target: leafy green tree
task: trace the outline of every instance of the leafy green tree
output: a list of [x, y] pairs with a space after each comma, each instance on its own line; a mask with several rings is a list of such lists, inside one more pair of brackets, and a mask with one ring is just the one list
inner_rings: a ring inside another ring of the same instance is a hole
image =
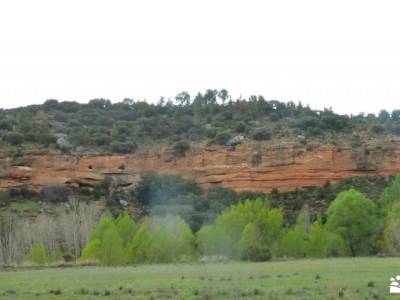
[[91, 235], [91, 239], [89, 240], [101, 240], [104, 235], [104, 233], [108, 228], [112, 226], [113, 222], [114, 222], [112, 217], [108, 215], [104, 216], [103, 216], [96, 225]]
[[33, 244], [26, 257], [26, 261], [27, 260], [42, 267], [44, 265], [47, 263], [47, 256], [45, 248], [43, 244], [44, 243], [37, 243]]
[[379, 204], [383, 212], [387, 212], [394, 203], [399, 202], [400, 202], [400, 176], [396, 176], [394, 180], [391, 185], [387, 187], [383, 190], [379, 199]]
[[151, 225], [152, 228], [150, 233], [151, 241], [150, 245], [147, 250], [147, 256], [148, 262], [157, 263], [164, 263], [173, 261], [178, 258], [173, 256], [175, 244], [173, 232], [166, 226], [164, 226], [168, 224], [162, 224], [158, 223], [158, 220], [151, 220], [154, 222]]
[[122, 238], [119, 235], [117, 229], [113, 223], [109, 228], [106, 229], [102, 238], [98, 258], [101, 264], [106, 266], [113, 265], [118, 265], [122, 264], [126, 262], [126, 253], [124, 247]]
[[229, 94], [227, 90], [225, 89], [221, 89], [218, 93], [218, 97], [222, 100], [222, 104], [224, 104], [229, 97]]
[[149, 225], [143, 221], [139, 227], [132, 241], [128, 247], [128, 261], [132, 263], [142, 263], [148, 261], [148, 257], [147, 252], [151, 244], [151, 237], [149, 231]]
[[350, 190], [340, 193], [337, 197], [331, 204], [327, 210], [328, 220], [326, 225], [328, 230], [339, 235], [347, 244], [350, 250], [352, 256], [370, 254], [374, 246], [373, 242], [376, 235], [377, 218], [376, 217], [376, 208], [373, 202], [354, 189], [350, 189]]
[[176, 203], [176, 199], [180, 196], [187, 195], [191, 194], [200, 195], [202, 192], [201, 188], [194, 182], [189, 180], [184, 179], [178, 176], [161, 176], [154, 174], [149, 174], [144, 177], [137, 189], [137, 196], [140, 203], [146, 206], [148, 205], [167, 204], [172, 204]]
[[[280, 234], [283, 221], [282, 213], [280, 209], [272, 209], [267, 199], [257, 199], [255, 200], [248, 200], [233, 206], [228, 210], [222, 213], [215, 221], [214, 225], [202, 228], [197, 235], [199, 244], [203, 254], [218, 254], [236, 258], [241, 257], [242, 251], [246, 251], [252, 247], [252, 242], [255, 238], [252, 234], [257, 234], [257, 239], [260, 244], [253, 248], [264, 249], [271, 249], [273, 244]], [[253, 223], [248, 227], [245, 232], [246, 225]]]
[[293, 257], [300, 258], [306, 256], [306, 240], [307, 236], [304, 230], [298, 227], [291, 229], [287, 229], [283, 232], [278, 244], [278, 250], [274, 252], [279, 256], [286, 257]]
[[[111, 217], [107, 216], [101, 219], [95, 228], [93, 232], [90, 240], [88, 244], [82, 252], [81, 260], [97, 260], [103, 265], [117, 265], [126, 262], [126, 252], [124, 248], [124, 240], [120, 237], [119, 232], [116, 225], [115, 226], [114, 221]], [[120, 229], [125, 229], [124, 226], [120, 226]], [[120, 220], [120, 224], [124, 223]]]
[[52, 110], [57, 109], [59, 104], [58, 100], [54, 99], [50, 99], [46, 100], [43, 104], [43, 108], [49, 111]]
[[63, 257], [63, 253], [60, 248], [55, 248], [57, 249], [52, 250], [49, 254], [47, 258], [48, 262], [51, 263], [56, 262], [62, 259]]
[[385, 122], [389, 120], [390, 118], [390, 114], [389, 112], [385, 110], [381, 110], [378, 115], [378, 119], [383, 122]]
[[195, 251], [195, 237], [191, 229], [188, 225], [184, 220], [179, 218], [177, 221], [177, 227], [174, 233], [175, 234], [176, 244], [176, 255], [180, 256], [184, 256], [188, 257], [193, 255]]
[[242, 121], [242, 122], [237, 123], [235, 127], [235, 131], [239, 133], [243, 133], [246, 132], [247, 128], [247, 127], [246, 123]]
[[194, 252], [194, 237], [190, 228], [182, 218], [168, 216], [163, 218], [151, 218], [142, 223], [129, 246], [129, 261], [137, 263], [140, 262], [149, 262], [153, 263], [170, 262], [178, 261], [184, 258], [193, 256]]
[[15, 132], [11, 132], [4, 135], [3, 139], [8, 143], [12, 145], [20, 145], [24, 140], [24, 136], [22, 134]]
[[384, 231], [384, 244], [385, 248], [388, 253], [398, 255], [400, 252], [400, 202], [396, 202], [396, 203], [392, 205], [389, 211], [386, 219], [386, 223]]
[[385, 126], [384, 126], [380, 124], [376, 124], [371, 127], [372, 134], [373, 133], [377, 135], [380, 135], [384, 133], [385, 131]]
[[88, 107], [100, 109], [106, 109], [111, 108], [112, 105], [110, 100], [104, 99], [91, 99], [87, 105]]
[[97, 135], [93, 137], [93, 140], [96, 145], [101, 146], [109, 145], [112, 141], [111, 137], [109, 135], [103, 134], [97, 134]]
[[93, 196], [97, 198], [104, 197], [108, 197], [110, 194], [112, 186], [112, 178], [108, 176], [101, 180], [99, 184], [95, 185], [93, 191]]
[[391, 116], [392, 120], [396, 121], [400, 121], [400, 110], [398, 109], [394, 110], [393, 110], [391, 114]]
[[186, 152], [190, 149], [190, 144], [188, 142], [184, 141], [178, 141], [173, 147], [174, 150], [177, 155], [183, 157], [181, 156], [185, 156]]
[[[222, 187], [223, 186], [216, 186], [208, 189], [203, 202], [201, 203], [195, 203], [196, 207], [197, 205], [206, 203], [208, 208], [213, 213], [218, 214], [222, 211], [228, 207], [232, 205], [237, 204], [238, 200], [238, 196], [234, 190]], [[247, 197], [243, 199], [248, 199]]]
[[271, 138], [271, 134], [269, 130], [265, 128], [260, 128], [255, 130], [252, 136], [254, 140], [260, 141], [265, 140], [269, 140]]
[[[72, 150], [83, 145], [85, 150], [115, 151], [119, 153], [132, 153], [138, 144], [152, 145], [155, 141], [162, 144], [186, 139], [190, 142], [211, 139], [216, 143], [224, 144], [229, 132], [248, 132], [247, 128], [238, 124], [248, 124], [253, 128], [264, 128], [275, 129], [271, 134], [283, 137], [283, 133], [293, 135], [301, 133], [322, 138], [329, 131], [346, 134], [349, 138], [353, 128], [362, 129], [366, 126], [370, 131], [381, 134], [398, 133], [399, 111], [395, 110], [391, 115], [385, 111], [381, 112], [378, 117], [372, 114], [349, 117], [336, 114], [330, 109], [315, 111], [300, 104], [296, 105], [292, 102], [285, 103], [274, 100], [269, 102], [262, 96], [251, 95], [247, 99], [241, 98], [233, 99], [225, 89], [217, 90], [209, 89], [202, 93], [198, 93], [192, 102], [187, 92], [181, 92], [175, 98], [175, 104], [170, 99], [166, 102], [164, 97], [158, 104], [148, 103], [144, 100], [125, 99], [117, 104], [105, 99], [93, 99], [87, 104], [80, 104], [76, 102], [59, 102], [55, 100], [48, 100], [42, 105], [30, 106], [18, 109], [0, 111], [0, 118], [6, 122], [0, 122], [0, 130], [3, 135], [11, 131], [24, 133], [24, 138], [21, 143], [32, 142], [46, 146], [54, 142], [53, 134], [63, 132], [68, 135]], [[269, 138], [268, 134], [257, 132], [253, 138], [264, 140]], [[292, 126], [296, 130], [288, 130]]]
[[122, 154], [130, 153], [134, 153], [135, 152], [137, 148], [137, 144], [133, 142], [121, 142], [115, 141], [110, 144], [111, 150], [112, 152]]
[[309, 236], [305, 225], [304, 214], [301, 210], [297, 218], [296, 224], [291, 228], [286, 228], [282, 234], [280, 239], [275, 247], [274, 251], [277, 256], [288, 257], [294, 257], [298, 258], [305, 257], [307, 253], [307, 244]]
[[265, 261], [270, 260], [271, 256], [271, 252], [269, 248], [261, 242], [262, 240], [261, 232], [259, 230], [257, 226], [252, 223], [248, 223], [243, 230], [239, 244], [240, 246], [241, 258], [245, 260], [256, 261]]
[[221, 145], [226, 145], [226, 144], [232, 137], [232, 133], [229, 131], [223, 131], [225, 132], [218, 133], [215, 138], [215, 143]]
[[306, 207], [298, 215], [296, 223], [292, 227], [285, 230], [275, 249], [275, 255], [279, 256], [294, 257], [318, 257], [339, 256], [348, 255], [348, 247], [338, 235], [328, 231], [323, 224], [321, 218], [318, 218], [311, 226], [310, 224]]
[[188, 92], [184, 91], [176, 95], [175, 99], [178, 104], [178, 105], [185, 106], [189, 105], [190, 103], [190, 94]]
[[98, 260], [100, 256], [101, 241], [98, 239], [93, 239], [89, 241], [89, 242], [85, 247], [82, 252], [80, 260], [81, 259], [82, 261], [91, 260]]
[[307, 243], [306, 248], [307, 252], [307, 256], [312, 257], [320, 258], [322, 257], [341, 256], [347, 255], [349, 251], [344, 242], [338, 235], [331, 232], [325, 229], [320, 218], [315, 221], [311, 227], [310, 237]]
[[240, 256], [240, 250], [238, 241], [240, 241], [243, 230], [248, 223], [254, 223], [260, 232], [260, 239], [263, 244], [272, 243], [277, 237], [279, 235], [283, 220], [282, 212], [278, 209], [272, 209], [268, 201], [260, 199], [252, 200], [248, 200], [233, 206], [227, 211], [222, 213], [217, 219], [215, 223], [217, 227], [220, 226], [227, 234], [232, 239], [230, 243], [235, 256]]
[[153, 226], [151, 233], [151, 245], [149, 251], [150, 262], [169, 262], [178, 261], [182, 258], [192, 256], [194, 252], [194, 237], [188, 225], [181, 218], [168, 216], [164, 218], [156, 218], [152, 220]]
[[0, 120], [0, 130], [9, 131], [11, 131], [13, 127], [13, 124], [11, 120], [3, 119], [5, 120]]
[[135, 223], [131, 217], [126, 213], [124, 213], [119, 215], [115, 222], [115, 224], [117, 231], [119, 235], [122, 240], [124, 247], [128, 245], [132, 240], [135, 234], [137, 228]]
[[225, 231], [221, 227], [217, 227], [213, 224], [214, 225], [206, 225], [202, 226], [200, 230], [196, 233], [198, 248], [202, 255], [214, 255], [216, 254], [229, 256], [233, 256], [233, 249], [231, 245], [232, 240]]

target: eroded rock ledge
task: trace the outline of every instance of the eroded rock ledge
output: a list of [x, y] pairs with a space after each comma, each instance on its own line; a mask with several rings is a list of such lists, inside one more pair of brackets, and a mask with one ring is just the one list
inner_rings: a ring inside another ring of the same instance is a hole
[[247, 190], [268, 192], [275, 188], [284, 191], [300, 187], [320, 186], [329, 181], [333, 182], [351, 176], [376, 175], [395, 175], [400, 173], [400, 144], [394, 143], [382, 146], [356, 148], [325, 145], [311, 147], [290, 144], [278, 145], [238, 145], [235, 150], [224, 148], [208, 148], [192, 150], [186, 153], [185, 157], [179, 157], [168, 149], [157, 152], [127, 155], [65, 155], [53, 153], [36, 153], [27, 154], [21, 159], [4, 158], [0, 160], [0, 189], [4, 190], [26, 185], [31, 189], [38, 191], [46, 184], [61, 184], [80, 187], [91, 187], [100, 181], [106, 176], [111, 176], [120, 187], [133, 187], [139, 182], [141, 175], [150, 172], [155, 172], [159, 174], [173, 174], [192, 179], [205, 188], [218, 184], [238, 191]]

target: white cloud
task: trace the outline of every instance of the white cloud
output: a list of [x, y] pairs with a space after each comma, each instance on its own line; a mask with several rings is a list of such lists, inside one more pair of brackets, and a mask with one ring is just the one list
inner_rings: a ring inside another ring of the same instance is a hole
[[194, 0], [106, 1], [47, 0], [27, 1], [1, 1], [0, 8], [0, 107], [12, 107], [42, 102], [49, 98], [84, 101], [97, 97], [102, 97], [117, 101], [127, 97], [156, 101], [162, 96], [172, 97], [183, 89], [192, 93], [209, 88], [226, 88], [234, 95], [262, 94], [268, 99], [303, 101], [316, 108], [331, 107], [342, 113], [375, 112], [383, 108], [390, 110], [396, 107], [400, 94], [400, 37], [397, 32], [400, 27], [400, 20], [397, 16], [399, 5], [394, 1], [260, 1]]

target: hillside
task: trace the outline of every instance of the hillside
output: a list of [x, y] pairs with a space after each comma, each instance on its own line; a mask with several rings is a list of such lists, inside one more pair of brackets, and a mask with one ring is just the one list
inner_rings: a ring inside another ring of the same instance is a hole
[[48, 100], [43, 104], [0, 111], [1, 165], [0, 189], [4, 190], [26, 186], [29, 190], [38, 191], [45, 185], [64, 185], [74, 187], [92, 187], [108, 176], [118, 178], [117, 185], [123, 187], [134, 186], [144, 174], [151, 172], [179, 175], [195, 181], [205, 188], [215, 185], [221, 185], [239, 191], [246, 190], [268, 192], [275, 188], [284, 191], [322, 185], [329, 181], [333, 182], [351, 176], [376, 175], [394, 175], [399, 173], [400, 125], [400, 111], [387, 112], [382, 110], [378, 116], [372, 114], [353, 116], [335, 114], [332, 110], [316, 111], [300, 104], [267, 101], [261, 96], [252, 96], [248, 99], [232, 99], [227, 91], [208, 90], [203, 94], [199, 93], [192, 99], [187, 92], [179, 93], [173, 101], [162, 99], [156, 104], [128, 99], [114, 104], [104, 99], [95, 99], [86, 104]]
[[233, 145], [243, 138], [248, 142], [269, 141], [273, 143], [282, 142], [306, 145], [315, 143], [324, 144], [345, 145], [356, 147], [376, 141], [393, 140], [400, 134], [400, 111], [396, 110], [391, 113], [382, 110], [378, 116], [372, 114], [353, 116], [339, 115], [328, 109], [317, 111], [305, 106], [291, 102], [267, 101], [261, 96], [252, 96], [247, 99], [232, 99], [227, 91], [208, 90], [203, 94], [199, 93], [193, 98], [186, 92], [179, 93], [173, 101], [161, 98], [158, 104], [151, 104], [143, 100], [126, 99], [121, 102], [112, 104], [109, 100], [95, 99], [86, 104], [53, 100], [48, 100], [43, 104], [0, 111], [0, 126], [1, 148], [5, 155], [17, 156], [26, 150], [54, 149], [67, 153], [139, 153], [154, 149], [159, 149], [165, 146], [174, 148], [177, 152], [182, 154], [192, 146], [221, 145]]
[[[323, 231], [330, 242], [328, 252], [307, 252], [314, 240], [326, 244], [317, 234], [329, 227], [329, 218], [335, 220], [330, 211], [346, 198], [366, 204], [357, 224], [373, 225], [375, 214], [382, 217], [384, 208], [400, 185], [400, 177], [392, 178], [400, 172], [400, 142], [396, 129], [400, 124], [397, 111], [375, 115], [342, 116], [330, 110], [316, 111], [298, 104], [267, 101], [260, 97], [232, 101], [225, 91], [210, 91], [196, 96], [192, 102], [186, 93], [177, 95], [175, 104], [169, 101], [155, 105], [142, 101], [127, 100], [114, 104], [107, 100], [97, 99], [85, 104], [48, 100], [44, 104], [1, 111], [0, 192], [0, 232], [3, 238], [2, 245], [8, 245], [9, 231], [13, 234], [13, 247], [1, 247], [0, 264], [8, 265], [28, 259], [35, 262], [36, 252], [42, 253], [40, 264], [55, 257], [64, 261], [95, 258], [99, 243], [109, 243], [104, 237], [91, 241], [90, 233], [99, 221], [99, 228], [109, 228], [103, 233], [117, 238], [109, 244], [126, 243], [120, 249], [133, 245], [132, 235], [154, 241], [174, 241], [177, 227], [182, 233], [182, 244], [177, 249], [191, 255], [201, 250], [201, 254], [218, 253], [242, 259], [267, 260], [273, 257], [318, 257], [389, 253], [380, 240], [362, 238], [359, 245], [336, 243], [336, 238], [331, 231]], [[259, 227], [271, 222], [277, 226], [268, 239], [268, 249], [261, 244], [242, 252], [241, 243], [257, 236], [254, 220], [264, 220]], [[136, 246], [131, 248], [132, 262], [167, 262], [176, 258], [172, 247], [160, 244], [148, 249], [172, 249], [168, 257], [140, 256]], [[236, 221], [244, 227], [228, 239], [234, 244], [226, 248], [219, 234], [233, 228]], [[383, 236], [383, 225], [372, 227], [367, 236]], [[304, 237], [292, 244], [292, 238], [298, 238], [299, 228], [304, 228]], [[352, 219], [361, 206], [356, 203], [351, 214]], [[202, 248], [194, 248], [195, 234]], [[297, 252], [299, 243], [303, 243], [304, 249]], [[121, 236], [127, 227], [129, 236]], [[385, 244], [394, 243], [386, 237]], [[33, 239], [43, 244], [31, 244]]]

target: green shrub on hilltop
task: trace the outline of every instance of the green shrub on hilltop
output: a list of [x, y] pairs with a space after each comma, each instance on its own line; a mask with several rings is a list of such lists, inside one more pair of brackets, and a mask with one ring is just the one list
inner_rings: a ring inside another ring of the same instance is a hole
[[175, 152], [178, 156], [185, 156], [186, 152], [190, 149], [190, 144], [188, 142], [184, 141], [180, 141], [176, 143], [173, 148]]
[[269, 140], [271, 138], [271, 134], [268, 129], [264, 128], [260, 128], [255, 130], [252, 136], [253, 139], [257, 141]]
[[10, 132], [3, 136], [3, 140], [12, 145], [18, 145], [22, 144], [24, 140], [24, 136], [21, 134], [17, 132]]
[[122, 142], [114, 141], [116, 142], [111, 142], [110, 147], [112, 152], [122, 154], [134, 153], [137, 148], [137, 147], [136, 143], [132, 142]]
[[[398, 110], [382, 113], [377, 116], [372, 114], [352, 116], [335, 114], [331, 109], [314, 110], [309, 107], [291, 102], [269, 101], [262, 96], [251, 95], [246, 99], [241, 97], [237, 99], [231, 98], [226, 90], [217, 90], [209, 89], [192, 97], [186, 92], [179, 93], [174, 100], [167, 101], [163, 98], [156, 104], [142, 100], [125, 99], [121, 102], [114, 103], [106, 99], [94, 99], [85, 104], [51, 99], [42, 104], [0, 111], [0, 134], [4, 142], [13, 145], [31, 143], [44, 147], [52, 146], [56, 148], [57, 142], [56, 136], [60, 133], [66, 134], [72, 150], [113, 152], [122, 154], [135, 152], [138, 146], [148, 147], [155, 144], [173, 146], [179, 141], [186, 141], [190, 144], [200, 142], [223, 145], [237, 133], [247, 135], [247, 139], [260, 140], [291, 138], [300, 135], [329, 142], [339, 136], [346, 144], [351, 142], [353, 132], [366, 133], [372, 132], [377, 138], [399, 133], [400, 120]], [[185, 153], [185, 149], [179, 147], [177, 154]]]

